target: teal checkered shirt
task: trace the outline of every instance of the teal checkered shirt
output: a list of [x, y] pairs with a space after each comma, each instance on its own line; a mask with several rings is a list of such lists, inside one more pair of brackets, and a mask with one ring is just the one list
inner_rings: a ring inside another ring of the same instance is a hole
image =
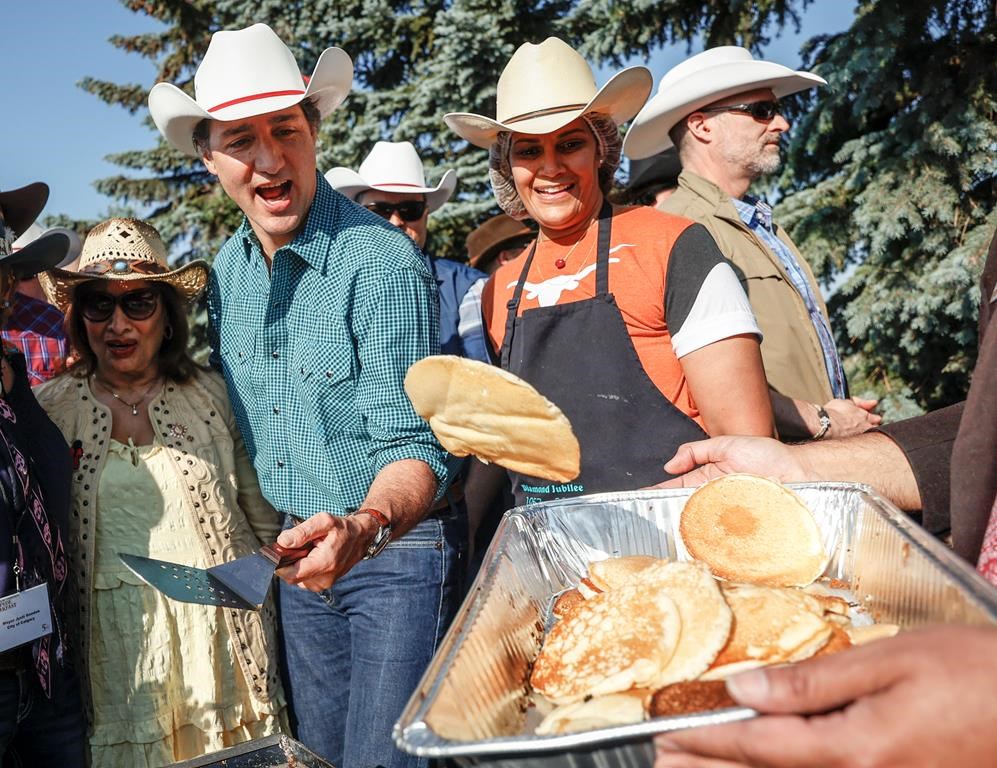
[[413, 362], [439, 352], [439, 310], [435, 282], [424, 256], [404, 233], [337, 193], [318, 174], [317, 191], [304, 228], [293, 242], [275, 252], [270, 273], [257, 239], [246, 219], [217, 254], [207, 292], [213, 365], [223, 372], [240, 430], [257, 471], [263, 494], [277, 510], [306, 518], [323, 510], [341, 516], [360, 506], [376, 474], [389, 463], [413, 458], [429, 464], [439, 481], [438, 499], [448, 485], [453, 460], [439, 445], [426, 423], [415, 413], [403, 390], [404, 374]]

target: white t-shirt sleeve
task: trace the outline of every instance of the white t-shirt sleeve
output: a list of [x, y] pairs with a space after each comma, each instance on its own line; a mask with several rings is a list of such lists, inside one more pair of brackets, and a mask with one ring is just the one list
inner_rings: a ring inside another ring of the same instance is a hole
[[676, 356], [680, 358], [717, 341], [741, 334], [755, 334], [761, 340], [762, 335], [754, 316], [748, 299], [734, 271], [727, 262], [714, 265], [703, 282], [690, 310], [680, 328], [671, 330], [672, 343]]
[[706, 228], [699, 224], [692, 224], [676, 238], [669, 256], [665, 290], [665, 314], [675, 354], [679, 358], [715, 342], [738, 335], [755, 334], [761, 340], [761, 333], [753, 314], [748, 298], [730, 262], [722, 255], [715, 241]]

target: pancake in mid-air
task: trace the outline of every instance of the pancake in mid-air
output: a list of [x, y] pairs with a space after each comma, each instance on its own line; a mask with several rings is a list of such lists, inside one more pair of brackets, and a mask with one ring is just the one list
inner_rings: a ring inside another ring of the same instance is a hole
[[515, 472], [559, 482], [574, 480], [580, 472], [580, 447], [569, 422], [560, 409], [523, 380], [495, 366], [455, 356], [441, 355], [423, 359], [409, 367], [404, 384], [405, 390], [417, 413], [427, 421], [444, 448], [456, 456], [473, 455], [485, 462], [498, 464]]

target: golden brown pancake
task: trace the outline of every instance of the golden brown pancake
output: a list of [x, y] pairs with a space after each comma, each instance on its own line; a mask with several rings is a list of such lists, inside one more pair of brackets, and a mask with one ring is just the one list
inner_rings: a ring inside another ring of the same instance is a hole
[[457, 456], [474, 455], [483, 461], [496, 463], [513, 471], [559, 482], [566, 482], [578, 476], [580, 469], [580, 447], [569, 422], [560, 410], [525, 381], [495, 366], [455, 356], [440, 355], [426, 358], [412, 365], [407, 372], [404, 384], [405, 390], [417, 413], [428, 422], [443, 447]]
[[582, 603], [585, 599], [577, 589], [569, 589], [558, 596], [553, 605], [551, 611], [556, 617], [561, 618], [578, 605]]
[[631, 583], [643, 572], [651, 566], [665, 562], [660, 558], [641, 555], [632, 555], [610, 558], [605, 560], [590, 562], [588, 569], [588, 581], [599, 591], [605, 591]]
[[654, 687], [661, 687], [674, 682], [695, 679], [707, 670], [729, 637], [732, 619], [732, 614], [715, 580], [704, 566], [698, 563], [663, 561], [641, 572], [639, 584], [649, 584], [667, 594], [677, 606], [681, 620], [681, 632], [674, 654], [666, 666], [654, 679]]
[[733, 613], [733, 629], [726, 644], [702, 676], [703, 680], [721, 680], [735, 673], [762, 666], [801, 660], [813, 654], [829, 640], [833, 627], [824, 620], [822, 606], [814, 597], [796, 589], [771, 588], [746, 584], [724, 585], [723, 594]]
[[660, 689], [653, 694], [648, 705], [648, 713], [650, 717], [664, 717], [690, 714], [738, 706], [727, 691], [723, 680], [712, 681], [695, 680], [675, 683]]
[[619, 692], [638, 687], [648, 687], [672, 657], [679, 637], [681, 619], [675, 604], [665, 591], [640, 582], [600, 594], [578, 605], [555, 624], [548, 634], [534, 665], [530, 680], [533, 689], [557, 705], [580, 701], [587, 697]]
[[897, 634], [899, 627], [894, 624], [884, 624], [886, 623], [861, 626], [850, 626], [845, 628], [850, 640], [853, 645], [862, 645], [877, 640], [891, 637]]
[[556, 708], [547, 715], [536, 729], [536, 735], [551, 735], [577, 732], [619, 725], [627, 725], [644, 721], [646, 714], [644, 701], [647, 697], [646, 691], [640, 689], [600, 696], [580, 702], [571, 703]]
[[826, 644], [814, 654], [814, 657], [828, 655], [849, 649], [853, 644], [845, 628], [835, 623], [831, 624], [832, 631], [831, 635]]
[[731, 474], [706, 483], [689, 497], [681, 514], [679, 527], [682, 540], [691, 556], [707, 565], [716, 576], [726, 580], [772, 586], [805, 586], [821, 576], [829, 561], [813, 515], [798, 496], [778, 483], [755, 475]]

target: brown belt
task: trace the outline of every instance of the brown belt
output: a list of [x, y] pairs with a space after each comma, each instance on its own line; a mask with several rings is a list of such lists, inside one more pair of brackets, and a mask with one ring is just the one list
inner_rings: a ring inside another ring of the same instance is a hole
[[457, 504], [463, 499], [464, 493], [461, 481], [458, 479], [452, 483], [443, 497], [430, 508], [429, 514], [432, 514], [448, 510], [451, 504]]

